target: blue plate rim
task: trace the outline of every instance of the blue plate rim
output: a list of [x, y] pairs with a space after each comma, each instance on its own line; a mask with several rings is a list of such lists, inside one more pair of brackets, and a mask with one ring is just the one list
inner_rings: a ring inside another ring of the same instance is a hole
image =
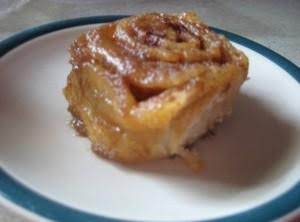
[[[97, 222], [126, 222], [130, 220], [124, 220], [102, 216], [76, 209], [55, 201], [27, 187], [15, 178], [10, 175], [0, 165], [0, 195], [14, 204], [42, 217], [56, 221], [65, 221], [80, 222], [84, 221]], [[267, 202], [248, 210], [227, 216], [209, 220], [200, 220], [203, 222], [221, 222], [242, 221], [246, 222], [259, 221], [268, 221], [276, 219], [300, 207], [300, 180], [289, 190], [275, 198]], [[20, 32], [0, 42], [0, 58], [13, 49], [28, 41], [51, 32], [73, 27], [91, 24], [109, 22], [128, 16], [126, 15], [109, 15], [105, 16], [98, 16], [84, 17], [57, 21], [31, 28]], [[298, 66], [294, 64], [284, 57], [264, 46], [251, 40], [228, 31], [212, 27], [213, 30], [224, 35], [232, 41], [247, 47], [257, 52], [275, 63], [282, 68], [289, 74], [300, 84], [300, 70]]]

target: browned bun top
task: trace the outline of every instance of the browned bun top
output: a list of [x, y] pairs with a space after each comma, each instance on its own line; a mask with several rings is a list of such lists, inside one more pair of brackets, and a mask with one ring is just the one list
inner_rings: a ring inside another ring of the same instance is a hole
[[212, 31], [193, 13], [172, 14], [156, 13], [148, 13], [140, 16], [134, 16], [127, 18], [108, 24], [103, 25], [83, 35], [77, 39], [71, 47], [72, 63], [74, 68], [89, 63], [96, 65], [101, 73], [115, 80], [116, 86], [121, 87], [126, 86], [134, 94], [137, 99], [151, 96], [173, 87], [179, 86], [191, 80], [223, 68], [229, 65], [235, 65], [245, 70], [246, 75], [248, 64], [247, 59], [244, 54], [233, 47], [226, 38]]

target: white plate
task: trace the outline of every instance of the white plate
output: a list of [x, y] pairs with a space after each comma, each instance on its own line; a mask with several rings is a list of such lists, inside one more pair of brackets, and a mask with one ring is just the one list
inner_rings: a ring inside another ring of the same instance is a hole
[[244, 51], [250, 60], [249, 80], [243, 85], [232, 116], [219, 127], [216, 136], [197, 145], [202, 153], [205, 169], [199, 173], [192, 172], [179, 161], [168, 160], [131, 167], [122, 166], [95, 156], [90, 149], [90, 143], [86, 138], [78, 137], [68, 125], [71, 116], [67, 111], [67, 103], [62, 93], [70, 67], [68, 63], [68, 47], [74, 38], [93, 26], [83, 26], [68, 28], [75, 25], [109, 21], [109, 17], [94, 17], [53, 23], [24, 32], [1, 43], [0, 76], [0, 190], [2, 196], [32, 212], [47, 218], [59, 221], [110, 221], [114, 219], [151, 221], [156, 220], [164, 221], [215, 220], [258, 221], [266, 219], [273, 219], [290, 211], [300, 205], [300, 99], [299, 68], [275, 53], [251, 41], [225, 31], [217, 30], [230, 37], [236, 47]]

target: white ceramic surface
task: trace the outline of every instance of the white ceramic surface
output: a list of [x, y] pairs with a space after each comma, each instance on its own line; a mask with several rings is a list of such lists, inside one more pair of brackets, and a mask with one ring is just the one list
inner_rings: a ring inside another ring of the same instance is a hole
[[13, 50], [0, 59], [0, 164], [7, 172], [32, 189], [54, 200], [72, 207], [97, 214], [115, 218], [141, 220], [162, 220], [166, 221], [212, 219], [246, 210], [272, 199], [292, 187], [300, 179], [300, 88], [298, 83], [281, 68], [261, 55], [243, 46], [234, 44], [246, 53], [250, 60], [250, 80], [245, 83], [236, 102], [233, 115], [218, 128], [216, 136], [196, 144], [202, 155], [205, 166], [202, 172], [196, 173], [185, 167], [180, 161], [168, 160], [136, 166], [123, 166], [97, 157], [90, 151], [90, 143], [86, 138], [78, 137], [68, 125], [71, 116], [67, 111], [67, 103], [62, 93], [70, 67], [68, 63], [68, 46], [77, 35], [90, 27], [85, 26], [52, 33], [35, 39]]

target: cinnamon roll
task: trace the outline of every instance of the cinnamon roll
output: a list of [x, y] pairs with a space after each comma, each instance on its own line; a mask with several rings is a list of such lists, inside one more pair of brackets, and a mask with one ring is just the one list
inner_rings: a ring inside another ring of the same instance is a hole
[[138, 16], [133, 16], [100, 26], [78, 37], [72, 44], [70, 49], [72, 69], [68, 77], [67, 84], [64, 90], [65, 96], [69, 103], [69, 110], [74, 118], [73, 122], [76, 129], [90, 139], [94, 151], [104, 157], [125, 163], [135, 163], [175, 156], [180, 157], [193, 167], [199, 166], [199, 157], [193, 150], [185, 148], [222, 121], [224, 117], [230, 115], [233, 100], [241, 85], [246, 80], [248, 69], [248, 59], [242, 52], [237, 49], [223, 36], [214, 32], [193, 13], [170, 14], [158, 13], [148, 13]]

